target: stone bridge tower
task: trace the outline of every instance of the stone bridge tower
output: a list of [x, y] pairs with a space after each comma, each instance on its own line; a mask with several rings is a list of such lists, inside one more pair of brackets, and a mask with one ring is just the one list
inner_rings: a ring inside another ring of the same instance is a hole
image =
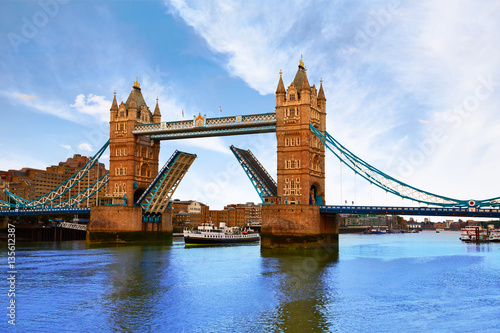
[[158, 168], [160, 145], [159, 140], [152, 140], [147, 136], [133, 135], [134, 126], [161, 122], [161, 116], [157, 100], [155, 109], [153, 114], [146, 103], [141, 92], [140, 84], [136, 80], [126, 102], [122, 102], [118, 105], [115, 94], [110, 111], [110, 161], [108, 191], [106, 196], [101, 199], [101, 205], [92, 208], [89, 224], [87, 228], [87, 239], [88, 243], [109, 242], [118, 242], [171, 239], [172, 233], [172, 228], [170, 210], [162, 215], [162, 220], [158, 223], [143, 223], [143, 211], [141, 206], [133, 206], [158, 173]]
[[161, 116], [157, 100], [155, 109], [153, 114], [146, 103], [141, 92], [140, 84], [136, 81], [125, 103], [123, 101], [118, 106], [115, 94], [110, 111], [110, 178], [108, 188], [108, 196], [113, 198], [113, 204], [125, 204], [129, 207], [133, 205], [158, 173], [160, 142], [151, 139], [147, 136], [136, 136], [132, 134], [135, 125], [157, 123], [161, 122]]
[[321, 216], [320, 211], [320, 205], [325, 205], [325, 146], [310, 129], [310, 124], [323, 133], [326, 129], [326, 100], [321, 80], [319, 91], [314, 85], [310, 86], [307, 76], [307, 70], [301, 58], [296, 75], [292, 83], [285, 89], [281, 72], [276, 94], [276, 114], [277, 122], [276, 126], [277, 148], [277, 186], [278, 204], [264, 205], [262, 211], [262, 247], [266, 248], [281, 247], [311, 247], [337, 245], [338, 239], [338, 229], [335, 216]]
[[286, 91], [282, 80], [281, 73], [276, 94], [276, 111], [277, 123], [276, 127], [277, 145], [277, 173], [278, 195], [281, 199], [281, 204], [300, 204], [321, 205], [325, 204], [324, 194], [325, 184], [325, 147], [317, 137], [310, 129], [310, 123], [324, 134], [326, 126], [326, 100], [321, 82], [319, 92], [314, 85], [310, 87], [307, 75], [307, 71], [301, 58], [295, 78]]

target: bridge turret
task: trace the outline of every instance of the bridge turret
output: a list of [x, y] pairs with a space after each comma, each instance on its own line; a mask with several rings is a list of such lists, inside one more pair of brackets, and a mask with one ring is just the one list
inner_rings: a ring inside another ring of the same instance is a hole
[[157, 96], [155, 109], [153, 115], [153, 123], [160, 123], [161, 121], [161, 115], [159, 106], [158, 102], [158, 98]]
[[285, 102], [286, 96], [286, 91], [283, 83], [282, 76], [282, 70], [280, 70], [280, 77], [278, 85], [276, 92], [276, 105], [281, 105]]
[[116, 98], [116, 89], [114, 92], [114, 97], [111, 108], [110, 109], [110, 120], [114, 120], [118, 115], [118, 106]]
[[326, 130], [326, 99], [322, 85], [323, 81], [324, 80], [320, 79], [320, 88], [318, 93], [317, 102], [318, 107], [320, 111], [320, 128], [318, 129], [324, 133]]

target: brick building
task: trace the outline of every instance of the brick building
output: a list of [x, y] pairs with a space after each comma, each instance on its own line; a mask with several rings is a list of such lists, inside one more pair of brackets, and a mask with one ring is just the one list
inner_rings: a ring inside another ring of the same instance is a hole
[[244, 204], [231, 204], [226, 206], [221, 210], [210, 210], [208, 205], [192, 200], [182, 201], [177, 199], [172, 202], [173, 214], [177, 223], [196, 227], [202, 223], [209, 221], [215, 224], [213, 225], [219, 226], [221, 222], [225, 222], [227, 226], [236, 226], [242, 228], [249, 226], [256, 226], [260, 227], [261, 223], [261, 211], [262, 205], [251, 202], [248, 202]]
[[174, 218], [174, 222], [188, 224], [193, 227], [195, 227], [208, 220], [209, 214], [209, 207], [202, 203], [193, 200], [183, 201], [177, 199], [172, 202], [172, 208], [173, 210], [172, 215]]
[[[8, 187], [9, 191], [20, 197], [30, 201], [34, 200], [48, 193], [56, 188], [77, 172], [89, 161], [89, 157], [82, 156], [76, 153], [74, 156], [59, 164], [47, 167], [46, 170], [27, 168], [16, 170], [0, 171], [0, 177], [3, 182], [8, 183]], [[107, 171], [103, 163], [96, 163], [83, 178], [78, 184], [60, 198], [61, 201], [66, 200], [83, 190], [103, 176]], [[89, 205], [95, 205], [95, 195], [89, 199]], [[105, 194], [107, 186], [105, 185], [99, 192], [100, 196]], [[88, 203], [83, 201], [82, 206]]]
[[5, 193], [5, 189], [8, 189], [9, 187], [9, 183], [5, 181], [1, 178], [0, 179], [0, 200], [3, 201], [7, 202], [8, 201], [7, 196]]

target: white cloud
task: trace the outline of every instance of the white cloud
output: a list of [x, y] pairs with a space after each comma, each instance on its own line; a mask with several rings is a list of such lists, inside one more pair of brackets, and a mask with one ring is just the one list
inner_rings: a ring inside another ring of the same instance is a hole
[[96, 122], [105, 122], [109, 121], [109, 109], [111, 105], [111, 101], [106, 101], [104, 97], [90, 94], [86, 97], [82, 94], [78, 95], [75, 100], [75, 103], [68, 106], [63, 101], [55, 99], [45, 99], [35, 96], [21, 93], [14, 91], [1, 91], [0, 95], [4, 96], [9, 99], [26, 107], [31, 111], [35, 111], [51, 115], [62, 119], [81, 124], [95, 126]]
[[70, 150], [71, 149], [71, 145], [63, 144], [59, 145], [63, 148]]
[[90, 144], [86, 143], [81, 143], [80, 145], [79, 143], [78, 149], [81, 151], [86, 151], [90, 152], [93, 151], [93, 150]]
[[[300, 6], [286, 5], [276, 2], [232, 2], [228, 1], [208, 2], [201, 3], [193, 1], [175, 0], [167, 3], [171, 11], [177, 13], [205, 39], [211, 48], [218, 52], [229, 54], [228, 68], [230, 73], [244, 79], [253, 88], [263, 94], [272, 92], [276, 84], [274, 74], [278, 73], [280, 66], [291, 67], [290, 53], [301, 54], [300, 48], [295, 45], [274, 44], [281, 38], [285, 37], [294, 24], [294, 17], [300, 17], [304, 6], [302, 2]], [[298, 59], [292, 58], [296, 63]]]
[[[141, 91], [146, 102], [152, 113], [156, 105], [156, 98], [158, 98], [158, 102], [162, 116], [162, 121], [168, 121], [177, 120], [182, 118], [182, 110], [186, 109], [185, 105], [177, 100], [174, 96], [176, 95], [174, 89], [168, 84], [163, 83], [160, 78], [155, 78], [153, 70], [147, 70], [143, 78], [141, 86], [148, 87]], [[186, 112], [185, 116], [188, 116]]]
[[92, 116], [103, 122], [109, 122], [109, 110], [113, 102], [106, 100], [104, 96], [99, 96], [92, 94], [88, 94], [86, 97], [84, 94], [80, 94], [75, 98], [75, 103], [70, 105], [72, 107], [76, 109], [80, 113], [87, 114]]
[[53, 100], [45, 100], [38, 98], [24, 98], [19, 96], [32, 96], [13, 91], [0, 91], [0, 95], [4, 96], [12, 101], [20, 104], [27, 107], [32, 110], [48, 114], [67, 120], [75, 122], [81, 122], [83, 119], [78, 119], [77, 115], [69, 111], [65, 105], [59, 101]]

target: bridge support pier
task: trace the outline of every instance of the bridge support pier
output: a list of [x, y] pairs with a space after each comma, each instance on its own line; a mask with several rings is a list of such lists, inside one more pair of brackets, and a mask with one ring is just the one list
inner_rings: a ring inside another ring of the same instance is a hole
[[101, 206], [92, 208], [86, 237], [87, 243], [119, 243], [143, 241], [171, 241], [173, 229], [171, 219], [171, 210], [167, 209], [162, 215], [161, 221], [157, 223], [143, 223], [142, 207], [114, 206]]
[[9, 220], [7, 216], [3, 216], [5, 217], [0, 217], [0, 229], [6, 229], [8, 226], [8, 222]]
[[262, 206], [262, 212], [261, 248], [265, 249], [284, 248], [310, 248], [321, 248], [338, 247], [338, 214], [320, 214], [320, 206], [310, 205], [293, 205], [271, 204]]

